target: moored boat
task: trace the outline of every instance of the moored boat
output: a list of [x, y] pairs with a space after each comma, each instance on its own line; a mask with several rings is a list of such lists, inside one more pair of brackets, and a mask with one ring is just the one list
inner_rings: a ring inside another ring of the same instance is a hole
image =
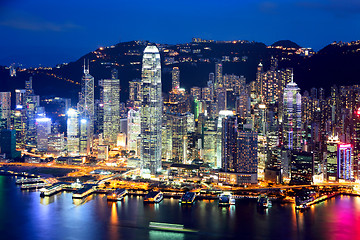
[[226, 192], [222, 193], [219, 197], [219, 206], [223, 206], [234, 205], [235, 203], [235, 199], [230, 192]]
[[195, 201], [196, 193], [192, 192], [187, 192], [181, 197], [180, 202], [182, 204], [191, 204]]
[[267, 208], [272, 206], [272, 204], [268, 197], [269, 196], [264, 195], [260, 195], [257, 200], [257, 206], [261, 208]]

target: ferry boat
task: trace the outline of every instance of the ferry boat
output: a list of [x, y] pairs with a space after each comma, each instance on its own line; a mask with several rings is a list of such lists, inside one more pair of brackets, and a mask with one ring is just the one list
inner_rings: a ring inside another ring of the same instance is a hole
[[186, 192], [181, 198], [180, 200], [181, 204], [192, 204], [195, 200], [196, 194], [193, 192]]
[[22, 190], [38, 189], [49, 186], [49, 184], [47, 183], [34, 183], [30, 184], [22, 184], [20, 188]]
[[38, 183], [42, 183], [44, 182], [42, 178], [20, 178], [22, 179], [17, 179], [16, 182], [16, 184], [20, 185], [21, 184], [29, 184]]
[[127, 192], [127, 190], [125, 189], [116, 189], [116, 190], [109, 192], [107, 196], [107, 200], [110, 201], [120, 201], [126, 196]]
[[223, 206], [234, 205], [235, 203], [235, 199], [230, 192], [226, 192], [222, 193], [219, 197], [219, 206]]
[[267, 208], [272, 206], [272, 204], [268, 197], [269, 196], [264, 195], [260, 195], [257, 200], [257, 206], [261, 208]]
[[158, 203], [162, 201], [163, 199], [163, 193], [159, 191], [150, 191], [149, 193], [145, 195], [144, 200], [144, 202], [154, 203]]
[[177, 232], [183, 232], [194, 233], [198, 232], [196, 230], [188, 229], [184, 228], [184, 225], [178, 224], [163, 223], [157, 222], [149, 222], [149, 228], [151, 229], [164, 231]]
[[50, 186], [40, 189], [40, 197], [44, 197], [53, 195], [54, 194], [64, 190], [64, 187], [70, 185], [69, 183], [63, 182], [57, 182], [59, 183], [55, 183]]

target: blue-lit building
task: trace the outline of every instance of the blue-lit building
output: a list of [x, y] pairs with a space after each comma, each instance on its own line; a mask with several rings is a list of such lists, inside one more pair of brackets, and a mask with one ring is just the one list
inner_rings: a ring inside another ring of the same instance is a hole
[[348, 180], [352, 180], [353, 178], [353, 159], [352, 154], [353, 148], [351, 144], [339, 143], [337, 146], [337, 158], [338, 168], [337, 166], [338, 179]]

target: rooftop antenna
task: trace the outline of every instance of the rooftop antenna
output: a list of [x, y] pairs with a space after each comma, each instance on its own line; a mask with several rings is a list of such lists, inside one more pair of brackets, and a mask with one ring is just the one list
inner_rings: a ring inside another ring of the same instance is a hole
[[88, 62], [88, 66], [86, 69], [86, 65], [85, 58], [84, 59], [84, 74], [89, 74], [89, 59]]

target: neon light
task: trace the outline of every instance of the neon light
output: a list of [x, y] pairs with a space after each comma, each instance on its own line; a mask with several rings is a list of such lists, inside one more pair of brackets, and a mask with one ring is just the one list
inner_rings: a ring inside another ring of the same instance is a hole
[[342, 148], [351, 148], [352, 145], [350, 144], [339, 144], [339, 147]]

